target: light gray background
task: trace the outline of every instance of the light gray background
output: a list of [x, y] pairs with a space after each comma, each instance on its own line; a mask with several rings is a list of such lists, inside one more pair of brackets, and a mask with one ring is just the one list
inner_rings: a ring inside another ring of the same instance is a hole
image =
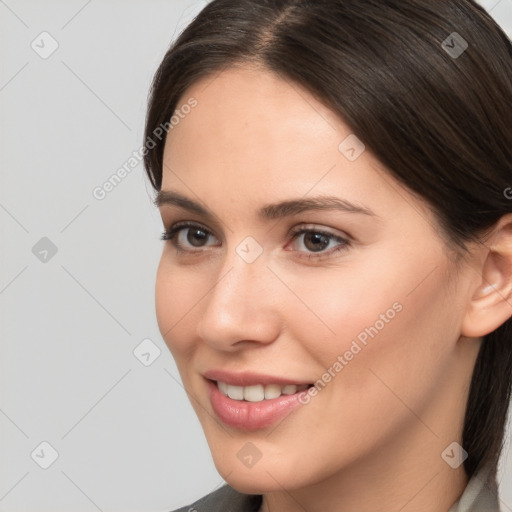
[[[191, 502], [221, 485], [198, 421], [181, 386], [176, 367], [160, 335], [154, 312], [154, 280], [162, 243], [159, 239], [162, 228], [158, 214], [151, 203], [152, 191], [140, 163], [103, 201], [93, 197], [93, 190], [104, 183], [141, 147], [147, 94], [151, 78], [170, 42], [205, 4], [205, 0], [0, 0], [0, 145], [1, 157], [0, 224], [2, 247], [0, 254], [0, 512], [168, 511]], [[508, 440], [499, 473], [503, 512], [512, 511], [512, 457]], [[512, 35], [512, 0], [482, 2]], [[58, 250], [43, 263], [32, 251], [35, 245], [46, 236]], [[132, 351], [147, 338], [150, 349], [152, 363], [146, 367]], [[50, 50], [54, 39], [60, 46], [45, 60], [31, 46], [33, 40], [40, 53]], [[39, 466], [50, 461], [51, 450], [41, 442], [48, 442], [59, 455], [47, 470]]]

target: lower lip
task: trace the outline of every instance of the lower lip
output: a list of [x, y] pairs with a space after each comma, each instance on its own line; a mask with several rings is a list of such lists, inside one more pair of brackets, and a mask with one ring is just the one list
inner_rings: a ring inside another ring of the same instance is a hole
[[227, 425], [235, 428], [249, 430], [257, 430], [270, 426], [285, 417], [301, 405], [298, 398], [303, 391], [291, 395], [282, 395], [278, 398], [266, 400], [259, 402], [254, 402], [234, 400], [223, 394], [218, 388], [216, 383], [207, 379], [211, 403], [214, 411], [221, 421]]

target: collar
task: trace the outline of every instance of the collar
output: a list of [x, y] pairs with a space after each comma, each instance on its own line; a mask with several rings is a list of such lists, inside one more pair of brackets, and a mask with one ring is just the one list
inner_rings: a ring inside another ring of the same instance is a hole
[[[496, 473], [489, 464], [477, 471], [469, 481], [462, 495], [447, 512], [501, 512], [499, 505], [498, 487], [496, 477]], [[258, 512], [262, 504], [262, 495], [247, 495], [239, 492], [225, 483], [221, 488], [197, 501], [191, 508], [186, 507], [175, 512]]]
[[491, 466], [487, 465], [478, 470], [469, 481], [463, 493], [456, 503], [454, 503], [448, 512], [479, 512], [484, 510], [488, 512], [500, 512], [498, 486], [495, 472]]

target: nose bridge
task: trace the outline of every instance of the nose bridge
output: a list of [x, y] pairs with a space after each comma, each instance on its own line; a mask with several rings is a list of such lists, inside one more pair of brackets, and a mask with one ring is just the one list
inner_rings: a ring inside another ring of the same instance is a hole
[[257, 248], [252, 240], [245, 240], [235, 248], [230, 248], [219, 269], [216, 281], [205, 299], [205, 304], [202, 317], [198, 326], [198, 333], [206, 342], [223, 346], [245, 340], [268, 342], [275, 336], [277, 326], [276, 313], [273, 309], [269, 287], [271, 275], [262, 248], [255, 254]]
[[243, 253], [245, 246], [241, 245], [235, 249], [231, 249], [228, 255], [226, 256], [219, 274], [219, 278], [211, 291], [208, 302], [215, 308], [222, 308], [227, 310], [224, 313], [238, 314], [243, 311], [252, 309], [251, 304], [258, 302], [261, 297], [261, 293], [266, 281], [265, 274], [269, 272], [266, 266], [267, 265], [262, 255], [253, 261], [246, 259]]

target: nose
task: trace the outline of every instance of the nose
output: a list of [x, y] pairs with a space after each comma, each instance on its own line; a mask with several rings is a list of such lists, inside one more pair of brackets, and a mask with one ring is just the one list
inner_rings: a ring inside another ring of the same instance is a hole
[[226, 351], [237, 351], [244, 347], [255, 346], [272, 343], [279, 335], [281, 319], [278, 309], [279, 301], [278, 281], [269, 269], [264, 254], [252, 263], [248, 263], [233, 249], [225, 259], [211, 289], [203, 300], [203, 309], [201, 318], [197, 326], [197, 335], [205, 342], [215, 349]]

